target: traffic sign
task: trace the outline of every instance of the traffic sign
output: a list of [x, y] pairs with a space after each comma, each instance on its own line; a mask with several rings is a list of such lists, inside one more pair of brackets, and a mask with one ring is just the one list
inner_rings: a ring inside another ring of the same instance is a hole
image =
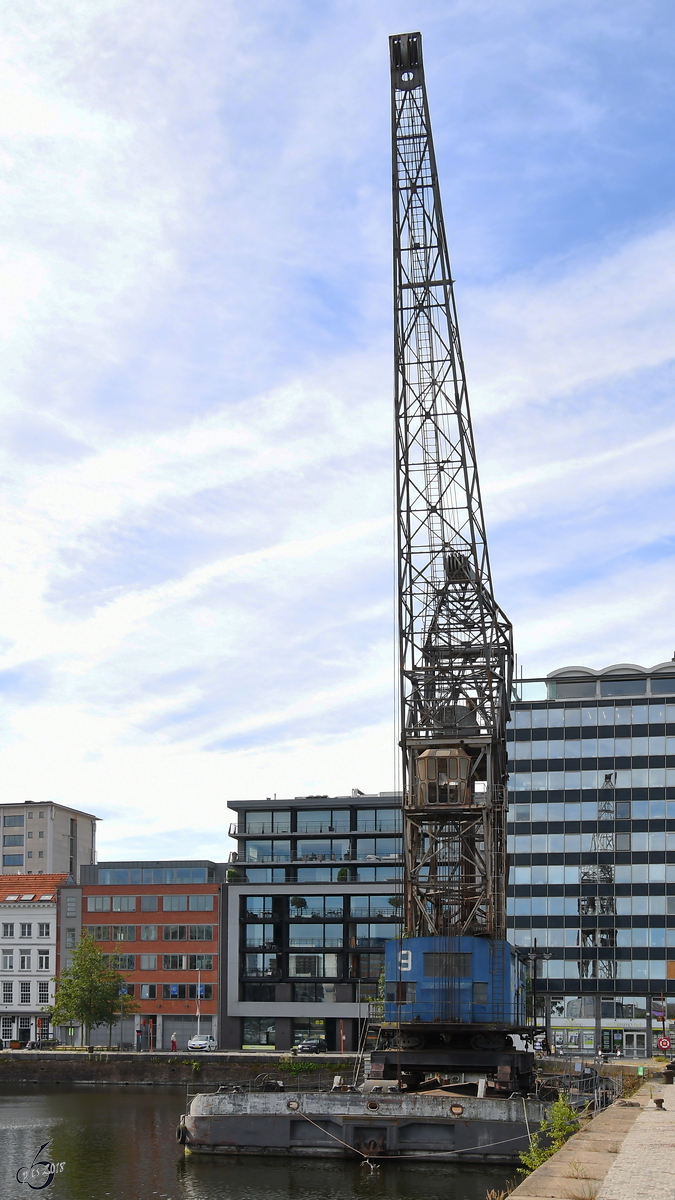
[[657, 1040], [657, 1045], [660, 1050], [669, 1050], [671, 1047], [671, 1037], [662, 1036]]

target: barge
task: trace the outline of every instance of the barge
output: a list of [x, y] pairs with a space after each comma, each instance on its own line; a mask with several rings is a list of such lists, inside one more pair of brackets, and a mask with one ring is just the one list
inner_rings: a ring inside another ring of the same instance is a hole
[[518, 1095], [494, 1098], [443, 1092], [411, 1093], [384, 1090], [312, 1092], [301, 1091], [236, 1091], [200, 1092], [190, 1098], [176, 1134], [189, 1155], [274, 1155], [308, 1157], [345, 1157], [371, 1161], [403, 1158], [421, 1161], [463, 1161], [475, 1163], [515, 1163], [544, 1117], [545, 1107], [539, 1099]]

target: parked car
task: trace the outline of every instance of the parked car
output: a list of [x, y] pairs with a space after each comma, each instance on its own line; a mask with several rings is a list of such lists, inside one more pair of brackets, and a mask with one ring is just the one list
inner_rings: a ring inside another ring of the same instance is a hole
[[193, 1051], [212, 1051], [217, 1049], [216, 1040], [210, 1035], [197, 1035], [188, 1040], [188, 1050]]
[[317, 1053], [324, 1052], [328, 1049], [325, 1040], [318, 1038], [308, 1038], [297, 1044], [296, 1049], [301, 1052], [308, 1053]]

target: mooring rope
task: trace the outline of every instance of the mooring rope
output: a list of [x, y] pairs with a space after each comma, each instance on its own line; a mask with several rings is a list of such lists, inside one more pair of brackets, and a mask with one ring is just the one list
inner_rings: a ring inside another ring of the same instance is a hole
[[[333, 1134], [307, 1116], [304, 1112], [298, 1109], [292, 1111], [294, 1115], [301, 1116], [321, 1132], [330, 1137], [347, 1149], [362, 1156], [363, 1161], [361, 1165], [369, 1164], [372, 1172], [379, 1164], [372, 1164], [371, 1159], [376, 1157], [396, 1161], [407, 1159], [420, 1162], [420, 1155], [381, 1155], [374, 1152], [367, 1154]], [[530, 1140], [529, 1123], [525, 1109], [525, 1117], [528, 1134], [516, 1135], [509, 1138], [462, 1149], [453, 1150], [448, 1152], [455, 1155], [486, 1149], [527, 1138]], [[523, 1101], [525, 1107], [525, 1097]]]

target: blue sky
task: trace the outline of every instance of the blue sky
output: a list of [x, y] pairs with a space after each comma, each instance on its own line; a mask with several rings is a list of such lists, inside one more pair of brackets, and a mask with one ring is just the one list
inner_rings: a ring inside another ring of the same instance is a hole
[[225, 855], [229, 800], [240, 797], [388, 789], [395, 781], [388, 33], [421, 29], [497, 592], [514, 623], [519, 660], [528, 675], [570, 664], [661, 663], [675, 653], [672, 598], [675, 579], [674, 458], [675, 180], [672, 127], [675, 81], [675, 17], [671, 3], [528, 0], [301, 2], [63, 0], [58, 6], [12, 0], [3, 9], [0, 84], [0, 335], [3, 345], [0, 385], [0, 742], [7, 800], [58, 799], [101, 815], [100, 857]]

